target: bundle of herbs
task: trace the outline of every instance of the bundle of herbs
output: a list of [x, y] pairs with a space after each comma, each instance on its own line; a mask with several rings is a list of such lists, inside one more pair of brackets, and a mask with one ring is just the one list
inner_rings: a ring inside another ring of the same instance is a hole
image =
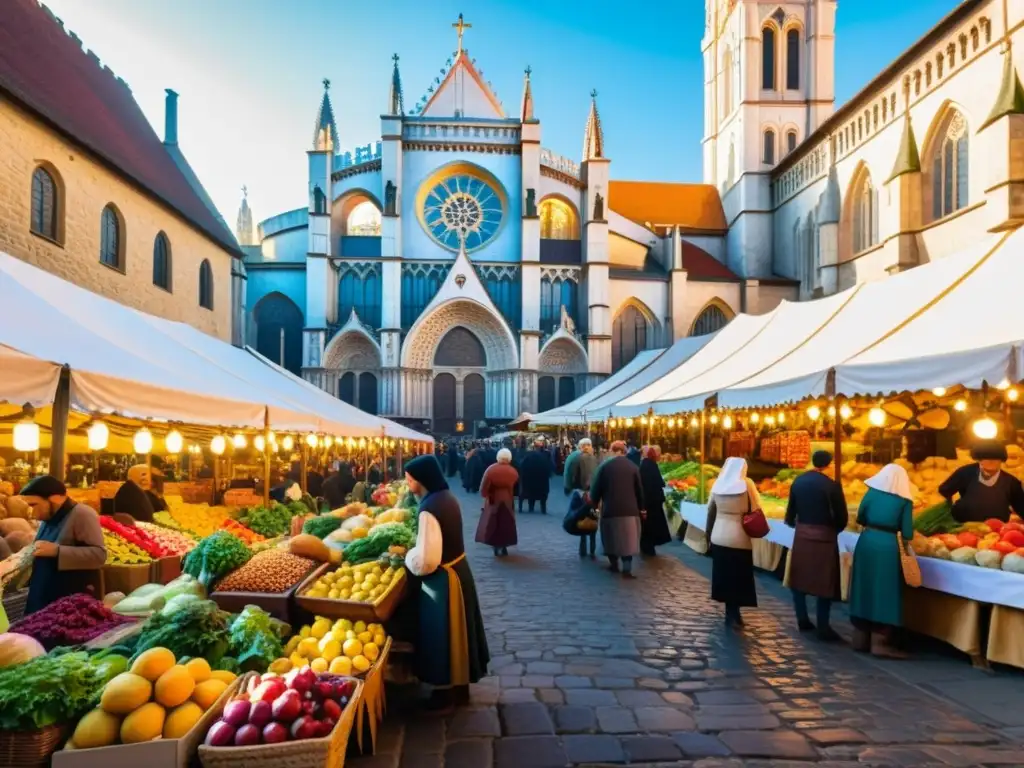
[[204, 657], [212, 666], [228, 653], [230, 614], [220, 609], [212, 600], [192, 600], [181, 603], [180, 609], [159, 612], [147, 619], [140, 633], [125, 645], [133, 652], [133, 659], [150, 648], [163, 647], [169, 649], [177, 658], [188, 657]]
[[220, 530], [202, 539], [196, 547], [186, 557], [183, 563], [183, 571], [198, 579], [207, 589], [222, 576], [246, 563], [252, 555], [252, 551], [241, 539], [226, 531]]

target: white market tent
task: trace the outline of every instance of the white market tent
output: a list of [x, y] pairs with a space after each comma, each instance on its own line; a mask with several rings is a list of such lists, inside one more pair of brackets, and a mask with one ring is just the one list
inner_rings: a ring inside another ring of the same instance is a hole
[[0, 401], [40, 404], [52, 402], [61, 366], [70, 368], [71, 400], [73, 410], [210, 426], [262, 428], [267, 417], [275, 430], [324, 432], [355, 437], [388, 435], [425, 441], [429, 438], [330, 398], [332, 407], [329, 411], [320, 399], [313, 407], [310, 392], [282, 375], [266, 375], [269, 368], [245, 351], [206, 336], [183, 324], [162, 320], [99, 296], [0, 252], [0, 291], [6, 311], [0, 319], [0, 363], [5, 364], [0, 382]]
[[582, 423], [584, 411], [594, 412], [588, 408], [588, 404], [602, 397], [635, 376], [662, 355], [667, 350], [659, 349], [642, 351], [628, 364], [578, 398], [562, 406], [533, 416], [531, 423], [541, 426], [552, 426]]
[[685, 337], [677, 341], [649, 365], [635, 375], [589, 403], [586, 409], [593, 412], [596, 418], [604, 418], [615, 405], [631, 395], [652, 386], [668, 373], [678, 368], [712, 343], [719, 334], [707, 334], [700, 336]]

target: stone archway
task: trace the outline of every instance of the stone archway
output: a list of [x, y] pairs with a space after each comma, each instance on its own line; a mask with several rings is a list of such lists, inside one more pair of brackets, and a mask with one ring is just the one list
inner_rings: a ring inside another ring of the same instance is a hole
[[541, 349], [538, 366], [538, 396], [537, 411], [542, 412], [566, 405], [576, 398], [579, 380], [583, 379], [588, 370], [588, 362], [586, 353], [581, 344], [576, 338], [561, 328]]
[[356, 328], [344, 328], [326, 345], [322, 364], [326, 374], [325, 388], [344, 401], [375, 415], [379, 408], [380, 396], [379, 389], [382, 360], [381, 351], [376, 342], [365, 332]]
[[253, 318], [256, 328], [256, 348], [259, 353], [297, 375], [301, 375], [302, 357], [302, 333], [304, 322], [301, 310], [290, 298], [278, 292], [273, 292], [262, 297], [253, 309]]
[[518, 367], [518, 357], [516, 341], [506, 323], [476, 301], [464, 299], [454, 299], [439, 306], [416, 322], [407, 334], [402, 350], [402, 367], [423, 370], [432, 368], [437, 347], [448, 332], [459, 326], [468, 329], [479, 339], [485, 349], [487, 369], [492, 371], [513, 370]]

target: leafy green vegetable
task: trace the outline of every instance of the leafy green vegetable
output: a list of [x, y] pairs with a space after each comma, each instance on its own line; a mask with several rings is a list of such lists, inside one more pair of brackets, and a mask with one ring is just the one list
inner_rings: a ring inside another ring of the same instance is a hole
[[242, 671], [236, 658], [229, 656], [225, 656], [214, 666], [218, 670], [222, 670], [231, 672], [237, 675], [242, 673]]
[[244, 541], [226, 531], [218, 531], [201, 540], [194, 550], [188, 553], [183, 564], [183, 571], [198, 579], [207, 589], [220, 577], [246, 563], [253, 554]]
[[303, 526], [302, 532], [316, 536], [318, 538], [322, 539], [342, 526], [344, 519], [330, 515], [326, 516], [316, 517], [306, 520]]
[[[290, 530], [291, 520], [294, 514], [289, 506], [273, 503], [268, 507], [259, 506], [248, 509], [243, 517], [238, 521], [260, 535], [271, 538], [282, 535]], [[308, 514], [309, 510], [304, 508], [303, 514]]]
[[235, 617], [230, 626], [229, 654], [237, 659], [236, 663], [242, 671], [265, 671], [274, 660], [284, 655], [281, 640], [289, 628], [285, 623], [275, 619], [255, 605], [248, 605]]
[[952, 516], [952, 504], [948, 501], [944, 500], [924, 510], [913, 518], [913, 529], [926, 536], [949, 532], [960, 525]]
[[403, 523], [386, 523], [374, 527], [366, 537], [352, 542], [344, 549], [344, 560], [355, 563], [375, 559], [387, 551], [389, 547], [395, 545], [410, 548], [415, 545], [416, 538], [410, 527]]
[[167, 647], [179, 658], [184, 656], [203, 657], [213, 665], [227, 653], [229, 642], [229, 628], [230, 614], [220, 609], [212, 600], [188, 602], [181, 609], [169, 614], [161, 613], [154, 614], [146, 621], [135, 645], [133, 660], [146, 650], [156, 647]]
[[116, 667], [109, 663], [93, 662], [88, 653], [80, 651], [41, 656], [22, 664], [0, 669], [0, 730], [35, 730], [51, 725], [72, 722], [86, 713], [91, 707], [94, 698], [110, 678], [114, 676]]

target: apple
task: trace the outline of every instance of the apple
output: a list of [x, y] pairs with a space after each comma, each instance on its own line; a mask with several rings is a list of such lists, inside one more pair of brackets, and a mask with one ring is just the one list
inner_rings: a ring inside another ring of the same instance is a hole
[[311, 717], [304, 715], [293, 721], [290, 731], [292, 738], [298, 740], [317, 737], [319, 730], [317, 722]]
[[321, 720], [317, 722], [318, 734], [321, 737], [329, 736], [332, 732], [336, 724], [336, 721], [330, 718]]
[[220, 747], [231, 745], [235, 736], [235, 728], [228, 723], [222, 720], [218, 720], [210, 729], [206, 737], [204, 742], [207, 746]]
[[251, 694], [260, 684], [262, 680], [261, 675], [256, 674], [249, 679], [246, 686], [246, 693]]
[[272, 710], [271, 703], [267, 701], [259, 701], [252, 705], [249, 713], [248, 722], [260, 728], [263, 728], [272, 721]]
[[234, 746], [250, 746], [259, 744], [261, 740], [261, 730], [254, 725], [250, 724], [245, 724], [236, 731], [234, 738]]
[[342, 708], [339, 703], [332, 699], [325, 699], [322, 704], [321, 707], [324, 717], [336, 721], [339, 719], [342, 713]]
[[264, 727], [262, 732], [263, 742], [267, 744], [280, 743], [289, 740], [289, 733], [286, 726], [277, 722], [270, 722]]
[[290, 723], [299, 717], [302, 712], [302, 703], [301, 698], [297, 691], [291, 690], [287, 690], [273, 701], [271, 706], [273, 718], [278, 721], [284, 723]]
[[244, 700], [234, 699], [225, 706], [222, 719], [234, 727], [239, 728], [249, 722], [250, 711], [251, 707], [250, 702]]
[[305, 667], [296, 674], [290, 684], [290, 687], [302, 693], [304, 693], [311, 690], [316, 682], [316, 675], [310, 667]]
[[274, 701], [284, 693], [287, 689], [286, 685], [280, 680], [275, 679], [263, 682], [251, 693], [250, 700], [254, 702], [263, 701]]

